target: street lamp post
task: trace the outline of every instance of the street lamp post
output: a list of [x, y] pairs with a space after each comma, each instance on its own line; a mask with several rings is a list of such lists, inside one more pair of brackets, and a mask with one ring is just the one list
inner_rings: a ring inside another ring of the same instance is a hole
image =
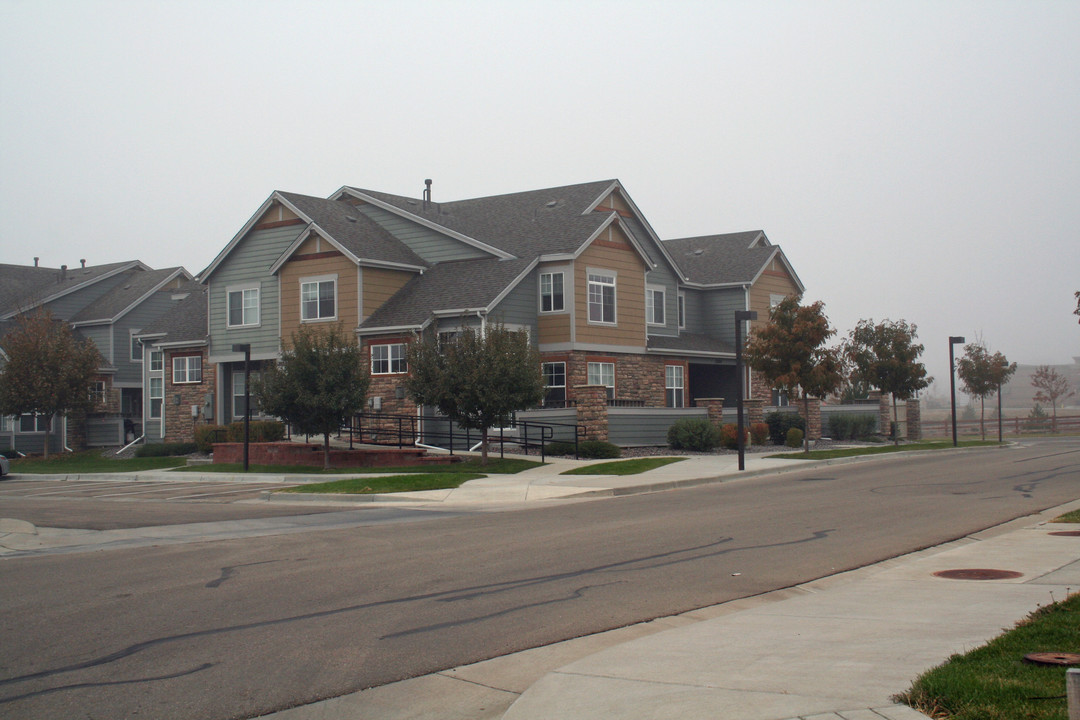
[[736, 358], [737, 392], [737, 434], [738, 456], [738, 469], [742, 472], [745, 468], [745, 461], [744, 456], [745, 452], [744, 423], [744, 395], [743, 386], [744, 382], [742, 352], [743, 352], [742, 331], [743, 322], [756, 320], [758, 315], [756, 311], [735, 310], [735, 336]]
[[966, 342], [965, 338], [961, 336], [949, 336], [950, 373], [951, 416], [952, 420], [952, 438], [954, 447], [958, 446], [957, 435], [956, 395], [955, 388], [954, 349], [955, 344], [962, 344]]
[[233, 344], [232, 347], [233, 352], [244, 352], [244, 393], [245, 403], [244, 426], [243, 465], [243, 471], [247, 472], [249, 468], [249, 442], [250, 410], [250, 352], [251, 346], [248, 342], [243, 344]]

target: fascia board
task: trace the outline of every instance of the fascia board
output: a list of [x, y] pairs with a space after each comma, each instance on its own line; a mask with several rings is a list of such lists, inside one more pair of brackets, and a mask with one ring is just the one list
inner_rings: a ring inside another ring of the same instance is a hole
[[153, 343], [151, 347], [165, 349], [170, 349], [186, 347], [194, 347], [207, 346], [209, 343], [208, 339], [204, 339], [200, 340], [178, 341], [173, 342]]
[[132, 336], [133, 337], [139, 339], [150, 339], [160, 337], [165, 337], [169, 333], [163, 332], [157, 332], [153, 333], [138, 333]]
[[274, 201], [280, 202], [287, 207], [299, 217], [309, 223], [313, 222], [307, 216], [290, 203], [275, 190], [251, 217], [220, 253], [215, 258], [210, 265], [199, 274], [199, 282], [205, 284], [207, 280], [235, 247], [254, 226], [259, 218], [266, 212]]
[[132, 261], [106, 273], [67, 289], [31, 303], [28, 307], [14, 310], [4, 315], [0, 316], [0, 320], [10, 319], [31, 309], [48, 303], [72, 293], [85, 288], [123, 272], [136, 268], [151, 269], [140, 261]]
[[107, 321], [111, 323], [115, 323], [128, 313], [141, 304], [164, 286], [182, 274], [190, 280], [191, 276], [182, 266], [158, 283], [112, 318]]
[[662, 255], [675, 275], [683, 280], [689, 279], [682, 271], [679, 266], [667, 250], [664, 244], [647, 220], [636, 204], [625, 190], [619, 184], [618, 189], [623, 200], [630, 206], [631, 210], [649, 235], [654, 244], [660, 251]]
[[[616, 212], [612, 212], [605, 220], [579, 247], [569, 259], [576, 260], [612, 223], [617, 221], [619, 217]], [[629, 238], [631, 246], [639, 255], [643, 261], [646, 267], [651, 268], [656, 267], [631, 233], [627, 232], [627, 237]]]
[[282, 253], [269, 269], [269, 273], [274, 276], [277, 272], [292, 255], [311, 235], [314, 228], [316, 233], [322, 235], [314, 224], [309, 222], [308, 226], [297, 237]]
[[752, 283], [743, 281], [728, 283], [718, 283], [712, 284], [691, 282], [687, 281], [681, 285], [688, 288], [704, 290], [719, 289], [741, 288], [745, 289], [749, 288]]
[[424, 323], [419, 325], [388, 326], [373, 328], [358, 328], [354, 331], [358, 336], [377, 335], [406, 332], [415, 332], [423, 330], [430, 323], [430, 319]]
[[[503, 259], [512, 259], [516, 257], [511, 254], [434, 222], [408, 212], [402, 209], [361, 192], [352, 187], [346, 187], [342, 190], [351, 196], [421, 225], [435, 231]], [[342, 191], [338, 191], [332, 198], [339, 197]]]
[[726, 359], [735, 359], [735, 353], [727, 353], [715, 351], [687, 350], [661, 348], [648, 348], [645, 354], [651, 354], [681, 356], [708, 357]]
[[602, 200], [609, 195], [616, 189], [621, 189], [621, 185], [617, 179], [595, 198], [593, 202], [588, 205], [582, 213], [583, 216], [587, 215], [595, 210]]
[[755, 284], [760, 278], [769, 264], [774, 258], [778, 258], [791, 276], [801, 294], [805, 292], [805, 287], [800, 279], [786, 258], [779, 246], [772, 246], [774, 250], [765, 261], [752, 280], [750, 284]]

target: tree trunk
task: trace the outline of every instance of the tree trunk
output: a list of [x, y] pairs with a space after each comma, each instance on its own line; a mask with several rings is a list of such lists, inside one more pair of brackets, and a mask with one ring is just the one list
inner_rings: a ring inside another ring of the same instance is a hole
[[899, 429], [898, 416], [897, 399], [895, 394], [892, 395], [893, 415], [893, 424], [892, 433], [894, 441], [894, 446], [899, 446]]
[[979, 399], [981, 404], [980, 409], [980, 424], [981, 440], [985, 442], [985, 424], [984, 420], [985, 414], [985, 398], [983, 397]]
[[324, 459], [324, 470], [330, 470], [330, 454], [329, 433], [324, 433], [323, 455]]

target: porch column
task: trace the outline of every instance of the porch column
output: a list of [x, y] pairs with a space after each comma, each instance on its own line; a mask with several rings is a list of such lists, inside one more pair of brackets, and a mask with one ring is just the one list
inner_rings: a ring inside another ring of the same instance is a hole
[[807, 437], [811, 440], [815, 440], [821, 438], [821, 400], [817, 398], [810, 398], [808, 402], [809, 417], [804, 416], [804, 404], [801, 399], [795, 403], [801, 417], [802, 415], [806, 425]]
[[920, 400], [918, 398], [906, 400], [906, 438], [910, 441], [917, 441], [922, 439], [921, 428], [921, 415]]
[[580, 385], [575, 387], [577, 423], [586, 428], [585, 440], [608, 441], [608, 412], [607, 387], [602, 385]]
[[707, 419], [718, 429], [722, 426], [723, 422], [722, 409], [723, 411], [723, 398], [696, 398], [695, 402], [699, 407], [703, 406], [707, 408]]
[[748, 425], [764, 422], [764, 400], [757, 398], [744, 400], [744, 410], [746, 413]]

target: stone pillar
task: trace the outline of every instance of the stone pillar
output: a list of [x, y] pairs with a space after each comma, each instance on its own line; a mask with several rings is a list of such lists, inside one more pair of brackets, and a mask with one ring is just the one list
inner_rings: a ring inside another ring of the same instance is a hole
[[810, 398], [808, 402], [809, 417], [804, 416], [804, 402], [800, 400], [794, 403], [805, 422], [806, 426], [806, 436], [811, 440], [819, 439], [822, 435], [821, 420], [821, 400], [817, 398]]
[[602, 385], [580, 385], [574, 387], [576, 400], [577, 423], [586, 428], [585, 440], [608, 441], [607, 387]]
[[723, 411], [723, 398], [696, 398], [695, 401], [698, 406], [703, 406], [707, 408], [707, 416], [709, 421], [718, 429], [722, 426], [723, 422], [722, 409]]
[[[881, 434], [888, 436], [892, 421], [892, 417], [890, 405], [891, 395], [879, 392], [878, 405], [879, 423], [881, 430]], [[898, 427], [897, 432], [900, 432]]]
[[747, 425], [751, 425], [764, 422], [764, 401], [759, 399], [744, 400], [744, 411], [746, 414], [746, 419]]
[[922, 439], [921, 428], [921, 411], [919, 399], [910, 399], [906, 401], [906, 438], [910, 441], [917, 441]]

